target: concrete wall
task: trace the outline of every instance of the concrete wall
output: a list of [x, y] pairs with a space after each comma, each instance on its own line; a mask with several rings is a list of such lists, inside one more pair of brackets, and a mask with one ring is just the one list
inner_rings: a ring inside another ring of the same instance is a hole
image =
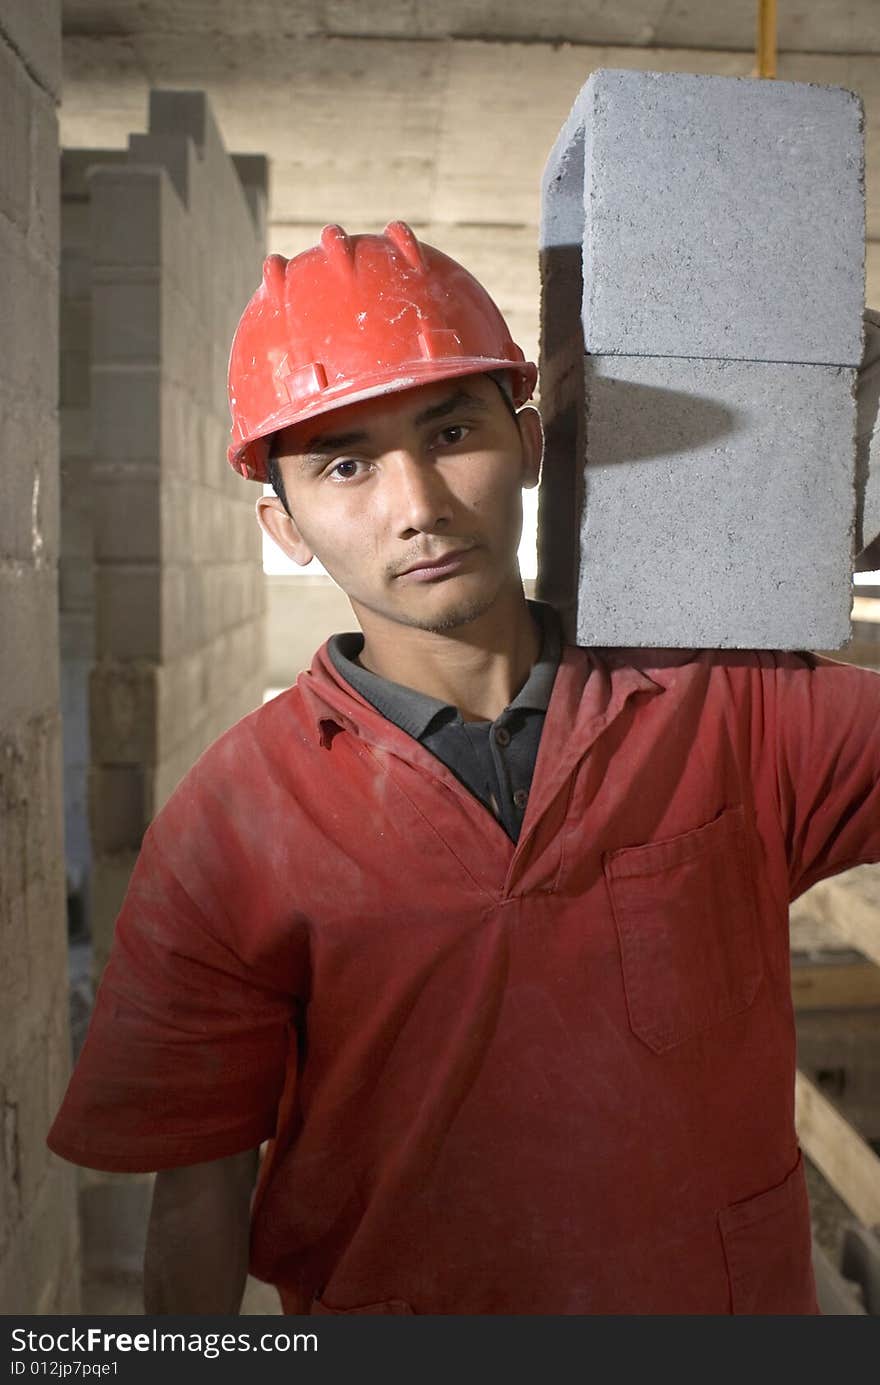
[[57, 614], [58, 510], [57, 361], [58, 225], [58, 140], [56, 106], [60, 80], [60, 6], [57, 0], [37, 6], [18, 0], [4, 5], [0, 23], [0, 120], [4, 149], [0, 172], [0, 314], [6, 346], [0, 361], [0, 460], [3, 500], [0, 510], [0, 647], [4, 656], [0, 687], [0, 809], [3, 819], [0, 859], [0, 1199], [0, 1314], [75, 1313], [79, 1300], [74, 1170], [49, 1156], [44, 1135], [62, 1093], [69, 1066]]
[[261, 701], [265, 678], [264, 584], [259, 533], [252, 513], [258, 490], [238, 479], [225, 462], [228, 423], [224, 368], [238, 315], [259, 281], [265, 231], [266, 161], [252, 156], [235, 164], [225, 152], [203, 93], [152, 92], [149, 134], [131, 136], [128, 161], [98, 165], [90, 174], [92, 483], [95, 572], [95, 664], [91, 687], [91, 817], [93, 864], [92, 929], [97, 973], [105, 960], [115, 919], [144, 829], [186, 770], [213, 739]]

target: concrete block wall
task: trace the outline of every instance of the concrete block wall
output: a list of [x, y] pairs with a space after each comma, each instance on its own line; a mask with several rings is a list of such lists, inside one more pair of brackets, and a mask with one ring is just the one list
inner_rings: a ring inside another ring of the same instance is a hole
[[836, 648], [848, 640], [855, 515], [855, 385], [863, 348], [864, 208], [861, 103], [844, 89], [730, 78], [599, 70], [585, 84], [546, 164], [542, 207], [542, 407], [549, 437], [539, 520], [539, 594], [562, 607], [569, 637], [581, 644], [622, 645]]
[[259, 704], [265, 683], [265, 585], [254, 505], [258, 492], [235, 476], [224, 460], [229, 426], [225, 384], [228, 349], [240, 312], [259, 282], [265, 239], [266, 162], [252, 155], [234, 162], [226, 152], [202, 92], [151, 92], [149, 134], [131, 136], [127, 162], [99, 163], [89, 175], [91, 266], [91, 389], [93, 525], [95, 568], [95, 663], [91, 685], [91, 824], [94, 871], [92, 922], [96, 973], [103, 967], [121, 899], [145, 827], [202, 750], [241, 716]]
[[44, 1136], [67, 1079], [69, 1060], [57, 600], [58, 548], [58, 140], [56, 110], [60, 79], [60, 4], [53, 0], [37, 7], [15, 0], [0, 13], [0, 124], [5, 152], [0, 171], [0, 311], [7, 347], [0, 360], [0, 459], [4, 497], [0, 512], [0, 646], [3, 662], [0, 696], [0, 939], [4, 964], [0, 973], [0, 1314], [74, 1313], [79, 1306], [78, 1247], [74, 1170], [48, 1154]]

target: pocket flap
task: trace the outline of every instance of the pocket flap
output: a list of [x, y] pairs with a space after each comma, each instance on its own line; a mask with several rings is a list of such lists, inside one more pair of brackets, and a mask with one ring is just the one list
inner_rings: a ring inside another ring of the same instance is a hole
[[606, 853], [603, 864], [617, 931], [630, 1024], [634, 1033], [655, 1052], [662, 1052], [750, 1007], [763, 975], [757, 938], [757, 913], [747, 851], [743, 808], [726, 809], [711, 822], [674, 838]]

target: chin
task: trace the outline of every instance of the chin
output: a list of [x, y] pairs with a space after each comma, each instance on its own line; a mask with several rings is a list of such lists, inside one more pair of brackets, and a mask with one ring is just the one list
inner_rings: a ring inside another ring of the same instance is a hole
[[445, 633], [473, 622], [486, 613], [496, 601], [497, 593], [490, 594], [481, 593], [451, 601], [435, 611], [412, 612], [400, 617], [402, 622], [432, 633]]

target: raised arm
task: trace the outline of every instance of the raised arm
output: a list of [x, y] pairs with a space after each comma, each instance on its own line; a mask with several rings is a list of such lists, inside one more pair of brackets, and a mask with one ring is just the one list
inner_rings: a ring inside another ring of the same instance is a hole
[[223, 1159], [160, 1171], [156, 1176], [147, 1239], [144, 1266], [144, 1302], [146, 1314], [239, 1314], [247, 1274], [251, 1199], [258, 1167], [258, 1149], [252, 1149]]

